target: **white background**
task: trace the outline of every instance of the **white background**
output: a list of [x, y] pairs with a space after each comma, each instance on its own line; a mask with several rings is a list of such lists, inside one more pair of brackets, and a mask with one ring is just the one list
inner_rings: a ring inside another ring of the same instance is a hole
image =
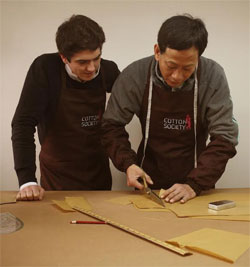
[[[55, 33], [59, 25], [73, 14], [82, 14], [90, 17], [98, 22], [104, 29], [107, 40], [103, 48], [103, 58], [114, 60], [121, 70], [134, 60], [153, 54], [153, 47], [156, 42], [158, 30], [165, 19], [177, 14], [189, 13], [204, 20], [209, 34], [209, 41], [204, 56], [214, 59], [224, 67], [228, 80], [234, 105], [234, 114], [239, 124], [240, 130], [239, 144], [237, 147], [238, 155], [229, 161], [225, 172], [217, 184], [216, 188], [249, 187], [249, 54], [249, 1], [166, 1], [58, 1], [12, 1], [1, 1], [1, 65], [0, 69], [1, 91], [1, 149], [1, 178], [0, 190], [18, 190], [18, 185], [16, 175], [14, 171], [11, 140], [11, 122], [21, 91], [27, 71], [34, 58], [41, 54], [56, 51], [55, 38]], [[132, 145], [136, 150], [141, 136], [138, 119], [134, 119], [127, 128], [130, 133]], [[112, 165], [113, 181], [113, 190], [119, 190], [127, 189], [125, 175], [119, 172]], [[37, 155], [40, 150], [37, 144]], [[39, 177], [39, 169], [36, 176]]]

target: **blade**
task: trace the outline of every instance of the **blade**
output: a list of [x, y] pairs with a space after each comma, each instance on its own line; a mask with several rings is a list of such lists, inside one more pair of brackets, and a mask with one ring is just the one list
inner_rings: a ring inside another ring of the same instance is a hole
[[162, 206], [165, 207], [164, 201], [154, 192], [148, 187], [146, 188], [145, 189], [146, 193], [148, 194], [153, 201]]

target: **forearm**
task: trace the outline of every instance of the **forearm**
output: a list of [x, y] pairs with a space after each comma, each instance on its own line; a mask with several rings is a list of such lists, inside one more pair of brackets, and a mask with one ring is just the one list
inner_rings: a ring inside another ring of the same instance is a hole
[[19, 182], [19, 186], [20, 186], [28, 182], [37, 182], [37, 180], [35, 176], [36, 168], [35, 160], [36, 155], [35, 150], [35, 146], [34, 141], [29, 143], [29, 139], [21, 138], [19, 135], [19, 139], [14, 133], [12, 137], [12, 142], [14, 159], [14, 163], [15, 171], [16, 171]]
[[136, 164], [137, 160], [136, 152], [131, 149], [131, 145], [129, 141], [129, 137], [127, 132], [126, 131], [124, 126], [120, 125], [116, 125], [110, 122], [106, 121], [104, 121], [102, 125], [102, 143], [106, 150], [108, 155], [111, 159], [116, 168], [120, 170], [121, 171], [126, 172], [127, 168], [132, 164]]
[[213, 136], [211, 140], [207, 147], [200, 155], [197, 162], [197, 168], [195, 168], [188, 174], [187, 178], [187, 182], [193, 189], [198, 196], [201, 191], [210, 189], [214, 188], [215, 184], [224, 172], [227, 163], [229, 159], [233, 157], [236, 153], [235, 146], [222, 137], [220, 136]]
[[36, 168], [36, 150], [34, 136], [37, 126], [42, 120], [47, 109], [49, 101], [49, 84], [47, 80], [47, 73], [46, 75], [47, 68], [41, 63], [41, 59], [37, 58], [32, 64], [27, 74], [20, 98], [12, 122], [12, 142], [15, 168], [18, 178], [20, 186], [28, 182], [38, 182], [35, 176]]

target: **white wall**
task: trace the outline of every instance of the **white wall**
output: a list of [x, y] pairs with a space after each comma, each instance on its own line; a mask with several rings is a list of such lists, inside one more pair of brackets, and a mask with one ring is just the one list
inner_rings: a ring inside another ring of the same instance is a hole
[[[217, 61], [223, 66], [227, 75], [234, 104], [234, 113], [240, 127], [240, 143], [237, 148], [238, 152], [237, 156], [229, 161], [226, 172], [217, 184], [217, 187], [249, 187], [249, 41], [249, 1], [170, 1], [71, 1], [21, 1], [1, 1], [1, 115], [1, 185], [0, 190], [18, 190], [18, 185], [16, 175], [13, 169], [13, 160], [11, 142], [11, 122], [20, 94], [27, 70], [34, 58], [43, 53], [56, 51], [54, 38], [57, 27], [67, 18], [74, 14], [84, 14], [97, 21], [104, 29], [107, 41], [104, 46], [102, 57], [116, 61], [121, 70], [132, 61], [152, 54], [159, 27], [165, 19], [176, 14], [189, 13], [204, 20], [209, 33], [209, 40], [208, 47], [204, 55]], [[133, 133], [130, 140], [136, 149], [141, 135], [138, 120], [134, 119], [127, 129]], [[124, 175], [112, 167], [113, 177], [113, 189], [117, 190], [126, 188]]]

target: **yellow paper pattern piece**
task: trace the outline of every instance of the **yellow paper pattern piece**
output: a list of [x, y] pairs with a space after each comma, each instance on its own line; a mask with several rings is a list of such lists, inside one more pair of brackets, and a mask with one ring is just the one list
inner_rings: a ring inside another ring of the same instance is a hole
[[125, 205], [123, 206], [128, 205], [132, 203], [128, 196], [123, 196], [121, 197], [113, 198], [106, 201], [111, 202], [117, 204], [123, 205]]
[[155, 211], [155, 209], [160, 210], [166, 210], [166, 208], [160, 205], [152, 200], [146, 195], [142, 195], [140, 196], [136, 196], [130, 197], [131, 202], [133, 203], [136, 208], [151, 211]]
[[166, 242], [193, 250], [205, 254], [233, 263], [250, 247], [250, 236], [237, 233], [230, 232], [209, 228], [205, 228], [179, 237], [171, 239]]
[[92, 208], [88, 201], [83, 197], [65, 197], [65, 202], [72, 208], [76, 206], [79, 208], [85, 209], [88, 210], [92, 210]]
[[228, 216], [223, 216], [217, 215], [219, 216], [196, 216], [192, 218], [204, 219], [221, 220], [238, 221], [250, 221], [250, 215], [240, 215], [236, 216], [232, 215]]
[[[206, 195], [202, 196], [199, 196], [195, 198], [190, 200], [184, 204], [179, 203], [179, 202], [171, 204], [168, 208], [172, 211], [179, 217], [212, 216], [235, 216], [250, 215], [250, 208], [249, 193], [244, 193], [240, 194], [234, 193], [226, 194], [228, 193], [214, 193]], [[228, 209], [217, 211], [208, 209], [208, 203], [214, 201], [222, 200], [224, 199], [232, 200], [236, 202], [236, 207]]]
[[70, 207], [64, 200], [62, 201], [57, 200], [53, 200], [51, 201], [63, 210], [66, 211], [74, 211], [72, 212], [76, 211]]
[[2, 191], [0, 193], [0, 204], [2, 204], [15, 203], [16, 201], [16, 194], [18, 193], [14, 192]]

